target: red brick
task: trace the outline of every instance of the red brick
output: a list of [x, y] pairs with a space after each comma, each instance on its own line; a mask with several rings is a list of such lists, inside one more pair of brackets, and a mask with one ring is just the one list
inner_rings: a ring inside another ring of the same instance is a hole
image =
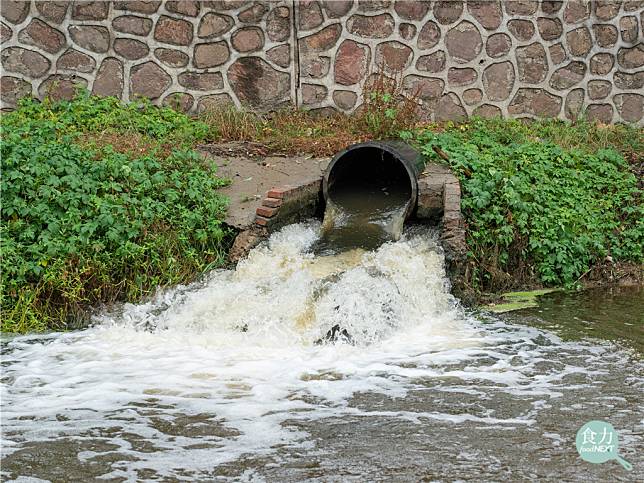
[[266, 226], [269, 224], [270, 220], [261, 216], [256, 216], [255, 221], [255, 223], [261, 226]]
[[263, 200], [262, 205], [267, 207], [274, 208], [281, 206], [282, 202], [282, 200], [278, 198], [274, 198], [268, 197]]
[[256, 214], [264, 217], [269, 218], [273, 216], [277, 213], [278, 209], [279, 208], [264, 207], [266, 206], [261, 206], [256, 209]]
[[272, 198], [283, 199], [285, 194], [286, 194], [292, 189], [289, 187], [280, 187], [276, 188], [272, 188], [269, 192], [268, 190], [266, 197], [268, 198]]

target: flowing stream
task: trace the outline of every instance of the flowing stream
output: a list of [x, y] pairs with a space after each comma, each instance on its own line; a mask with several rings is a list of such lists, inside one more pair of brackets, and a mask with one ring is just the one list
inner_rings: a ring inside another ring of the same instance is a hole
[[[121, 306], [97, 318], [90, 329], [2, 339], [2, 480], [95, 481], [487, 481], [537, 479], [565, 481], [644, 481], [642, 402], [644, 368], [638, 351], [618, 343], [582, 338], [562, 340], [556, 331], [521, 323], [521, 317], [501, 319], [464, 311], [450, 294], [441, 250], [431, 229], [408, 228], [399, 239], [370, 250], [360, 248], [314, 256], [313, 249], [320, 238], [321, 224], [314, 222], [288, 226], [250, 254], [235, 270], [218, 270], [194, 285], [162, 291], [146, 304]], [[576, 430], [591, 419], [609, 420], [620, 433], [620, 454], [635, 466], [629, 474], [613, 461], [594, 466], [581, 460], [573, 447]]]

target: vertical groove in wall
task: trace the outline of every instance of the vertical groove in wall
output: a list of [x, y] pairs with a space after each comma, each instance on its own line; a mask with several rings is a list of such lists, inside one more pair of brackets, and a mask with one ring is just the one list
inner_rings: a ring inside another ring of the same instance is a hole
[[292, 28], [294, 41], [293, 46], [294, 51], [293, 56], [293, 97], [295, 102], [295, 106], [299, 108], [301, 104], [300, 99], [300, 64], [299, 51], [300, 53], [298, 30], [297, 26], [298, 8], [298, 0], [292, 0]]

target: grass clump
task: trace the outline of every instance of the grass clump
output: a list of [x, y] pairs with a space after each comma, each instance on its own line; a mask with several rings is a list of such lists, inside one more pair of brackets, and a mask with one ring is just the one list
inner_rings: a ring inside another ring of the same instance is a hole
[[573, 125], [558, 121], [538, 121], [531, 123], [513, 120], [473, 120], [462, 124], [451, 123], [419, 131], [415, 137], [425, 155], [441, 162], [436, 150], [449, 159], [448, 163], [460, 179], [463, 191], [462, 208], [467, 224], [467, 236], [472, 264], [469, 282], [479, 290], [499, 290], [538, 281], [546, 285], [574, 286], [592, 266], [605, 260], [644, 262], [644, 209], [641, 203], [642, 192], [631, 169], [638, 164], [636, 158], [629, 164], [613, 146], [617, 146], [624, 155], [642, 153], [641, 131], [626, 126], [610, 128], [614, 134], [599, 138], [584, 135], [602, 128], [586, 123]]
[[144, 101], [125, 105], [115, 99], [90, 97], [84, 94], [74, 100], [55, 103], [24, 100], [16, 110], [2, 116], [0, 121], [2, 170], [2, 202], [0, 228], [2, 259], [2, 279], [0, 283], [2, 331], [17, 332], [63, 328], [85, 317], [90, 306], [117, 301], [134, 301], [161, 286], [189, 281], [204, 270], [223, 263], [228, 242], [226, 229], [221, 225], [227, 202], [215, 191], [226, 182], [215, 176], [215, 168], [187, 146], [206, 136], [206, 126], [172, 110], [156, 108]]
[[242, 142], [257, 143], [264, 147], [263, 153], [294, 155], [305, 154], [316, 156], [332, 156], [351, 144], [369, 140], [398, 138], [400, 131], [414, 128], [419, 120], [418, 111], [419, 103], [416, 95], [405, 91], [402, 86], [400, 73], [386, 75], [381, 71], [372, 77], [365, 87], [360, 105], [351, 115], [327, 110], [310, 111], [288, 108], [269, 113], [262, 113], [238, 109], [233, 106], [220, 106], [199, 114], [199, 120], [209, 126], [208, 142]]

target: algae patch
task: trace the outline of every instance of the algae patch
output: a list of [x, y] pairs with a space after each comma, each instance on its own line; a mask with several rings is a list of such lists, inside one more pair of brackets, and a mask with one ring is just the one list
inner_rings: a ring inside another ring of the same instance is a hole
[[491, 304], [484, 306], [485, 309], [496, 313], [501, 313], [513, 311], [526, 308], [535, 307], [539, 306], [538, 305], [536, 298], [542, 295], [560, 290], [560, 289], [555, 288], [553, 289], [543, 289], [530, 291], [516, 292], [510, 292], [502, 294], [502, 303]]

